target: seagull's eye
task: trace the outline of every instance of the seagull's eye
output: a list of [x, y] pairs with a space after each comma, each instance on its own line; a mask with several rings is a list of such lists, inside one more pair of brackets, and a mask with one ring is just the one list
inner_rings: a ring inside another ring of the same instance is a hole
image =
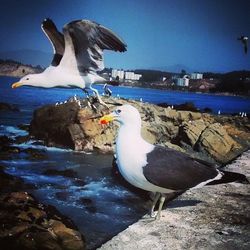
[[121, 112], [121, 110], [119, 109], [115, 111], [117, 112], [115, 113], [120, 114]]
[[26, 80], [29, 80], [29, 78], [26, 78]]

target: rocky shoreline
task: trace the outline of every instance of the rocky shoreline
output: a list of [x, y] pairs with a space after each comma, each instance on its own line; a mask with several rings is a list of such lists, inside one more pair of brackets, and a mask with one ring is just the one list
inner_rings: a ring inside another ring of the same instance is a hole
[[[112, 98], [108, 98], [105, 100], [111, 108], [127, 103], [136, 107], [141, 114], [142, 120], [142, 136], [148, 141], [153, 144], [158, 144], [186, 152], [194, 157], [200, 158], [214, 163], [225, 164], [232, 160], [248, 149], [250, 145], [250, 126], [248, 117], [214, 115], [207, 113], [203, 113], [183, 110], [179, 110], [147, 103], [131, 100]], [[108, 126], [99, 124], [99, 117], [109, 111], [102, 106], [96, 104], [97, 112], [88, 106], [86, 100], [81, 100], [81, 109], [76, 102], [69, 102], [59, 105], [47, 105], [40, 108], [35, 111], [30, 126], [30, 136], [44, 140], [47, 146], [56, 146], [70, 148], [77, 151], [92, 151], [96, 150], [105, 153], [113, 153], [115, 137], [117, 130], [117, 125], [113, 124], [109, 124]]]
[[[220, 116], [187, 110], [191, 107], [172, 108], [167, 105], [156, 105], [130, 100], [114, 98], [104, 98], [105, 102], [112, 108], [127, 103], [132, 104], [140, 111], [143, 122], [142, 136], [149, 142], [164, 145], [187, 153], [193, 156], [221, 165], [227, 164], [249, 149], [250, 141], [250, 126], [248, 117], [230, 116]], [[10, 249], [38, 249], [37, 245], [43, 242], [42, 249], [85, 249], [85, 243], [84, 239], [70, 220], [66, 218], [52, 207], [43, 205], [25, 190], [34, 188], [24, 184], [21, 180], [5, 173], [3, 166], [0, 170], [0, 219], [1, 223], [0, 238], [0, 245]], [[198, 223], [184, 224], [180, 223], [183, 219], [195, 214], [200, 213], [208, 218], [212, 216], [205, 207], [214, 205], [219, 212], [221, 210], [229, 214], [236, 210], [236, 205], [235, 201], [239, 203], [240, 214], [232, 217], [232, 225], [239, 222], [244, 224], [244, 230], [232, 233], [234, 238], [237, 234], [243, 234], [239, 241], [242, 246], [246, 244], [245, 228], [247, 228], [249, 211], [246, 205], [248, 199], [249, 185], [233, 183], [208, 187], [197, 192], [190, 191], [175, 201], [176, 207], [170, 211], [164, 211], [165, 216], [160, 224], [153, 222], [148, 224], [148, 219], [139, 221], [128, 229], [129, 234], [123, 233], [104, 245], [102, 249], [130, 249], [136, 245], [140, 249], [145, 248], [152, 237], [159, 242], [152, 241], [152, 249], [155, 249], [157, 245], [170, 248], [177, 244], [181, 249], [185, 249], [187, 243], [182, 238], [186, 232], [183, 228], [195, 227], [193, 233], [199, 235], [200, 226], [204, 223], [210, 227], [210, 222], [192, 217]], [[68, 148], [78, 151], [97, 151], [103, 153], [114, 153], [114, 141], [118, 126], [114, 124], [106, 125], [99, 125], [99, 116], [111, 112], [95, 102], [95, 111], [88, 104], [87, 100], [81, 100], [81, 107], [71, 99], [66, 103], [59, 105], [47, 105], [35, 110], [30, 126], [21, 126], [28, 131], [29, 135], [15, 138], [15, 143], [22, 143], [32, 138], [44, 140], [45, 145]], [[14, 142], [10, 138], [3, 136], [0, 140], [1, 158], [6, 159], [24, 151], [33, 159], [45, 159], [42, 150], [24, 149], [10, 145]], [[174, 234], [180, 234], [179, 243], [167, 244], [163, 232], [169, 233], [173, 229]], [[241, 167], [228, 170], [238, 170], [249, 177], [249, 154], [246, 155], [248, 163]], [[230, 230], [224, 230], [222, 223], [218, 226], [207, 231], [217, 230], [219, 235], [232, 235]], [[191, 207], [184, 215], [178, 211], [183, 209], [181, 205], [184, 198]], [[2, 104], [3, 110], [14, 107]], [[219, 199], [227, 205], [223, 206], [217, 204]], [[141, 232], [146, 234], [148, 238], [142, 237]], [[208, 245], [204, 245], [206, 249], [210, 249]], [[131, 237], [131, 231], [134, 236], [139, 238]], [[141, 230], [134, 231], [134, 227]], [[133, 245], [129, 244], [130, 238]], [[204, 246], [197, 243], [199, 247]], [[193, 207], [196, 212], [192, 212]]]
[[3, 167], [0, 167], [0, 244], [2, 250], [13, 249], [19, 250], [22, 249], [28, 250], [45, 249], [66, 249], [64, 250], [76, 249], [81, 250], [85, 249], [85, 240], [81, 234], [74, 225], [71, 220], [62, 215], [52, 206], [42, 204], [30, 194], [24, 191], [33, 187], [29, 186], [26, 184], [19, 178], [6, 174]]

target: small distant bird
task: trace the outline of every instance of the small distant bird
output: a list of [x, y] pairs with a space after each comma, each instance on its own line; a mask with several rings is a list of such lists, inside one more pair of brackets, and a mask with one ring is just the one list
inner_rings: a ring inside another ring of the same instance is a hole
[[63, 27], [63, 33], [59, 32], [51, 19], [45, 19], [42, 23], [41, 27], [53, 46], [54, 56], [50, 66], [45, 69], [41, 74], [30, 74], [21, 78], [19, 82], [12, 84], [12, 88], [16, 88], [22, 86], [30, 86], [48, 88], [58, 87], [71, 88], [80, 88], [86, 93], [87, 89], [91, 89], [97, 96], [99, 103], [107, 106], [101, 99], [97, 90], [92, 87], [92, 84], [106, 82], [106, 79], [98, 75], [97, 72], [104, 69], [103, 54], [103, 50], [110, 50], [122, 52], [126, 52], [126, 44], [114, 33], [109, 29], [97, 23], [87, 20], [78, 20], [70, 22]]
[[112, 91], [111, 90], [106, 83], [103, 88], [104, 90], [105, 96], [106, 94], [109, 98], [112, 94]]
[[246, 55], [248, 51], [248, 37], [246, 36], [242, 36], [237, 39], [240, 41], [241, 41], [244, 47], [244, 51]]
[[156, 218], [160, 218], [161, 211], [165, 198], [165, 194], [176, 192], [182, 192], [192, 188], [199, 188], [215, 180], [219, 180], [230, 173], [231, 178], [238, 178], [239, 174], [224, 171], [222, 172], [217, 169], [213, 164], [205, 162], [201, 160], [193, 158], [186, 154], [167, 147], [157, 145], [153, 145], [144, 140], [141, 136], [141, 119], [140, 114], [136, 108], [130, 105], [124, 105], [119, 107], [114, 111], [108, 115], [103, 116], [100, 120], [100, 124], [106, 124], [111, 121], [116, 121], [120, 123], [120, 126], [116, 140], [116, 153], [118, 169], [123, 177], [131, 184], [144, 190], [153, 192], [156, 194], [150, 211], [151, 217], [155, 217], [154, 209], [158, 200], [160, 200], [158, 211]]

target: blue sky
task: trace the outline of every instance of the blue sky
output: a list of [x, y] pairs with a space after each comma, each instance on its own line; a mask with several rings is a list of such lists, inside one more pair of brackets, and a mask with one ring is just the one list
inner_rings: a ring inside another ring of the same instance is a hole
[[156, 68], [163, 69], [173, 65], [180, 64], [194, 70], [203, 71], [218, 71], [222, 72], [234, 70], [250, 69], [250, 48], [249, 54], [245, 55], [242, 47], [237, 37], [243, 34], [250, 36], [250, 1], [246, 0], [231, 1], [227, 0], [148, 0], [88, 0], [35, 0], [1, 0], [0, 19], [0, 51], [27, 49], [37, 50], [52, 53], [52, 49], [50, 44], [40, 28], [40, 23], [44, 18], [49, 17], [53, 19], [60, 30], [65, 23], [78, 19], [88, 19], [93, 20], [115, 31], [128, 44], [128, 51], [122, 54], [111, 52], [105, 53], [105, 66], [125, 69], [148, 68]]

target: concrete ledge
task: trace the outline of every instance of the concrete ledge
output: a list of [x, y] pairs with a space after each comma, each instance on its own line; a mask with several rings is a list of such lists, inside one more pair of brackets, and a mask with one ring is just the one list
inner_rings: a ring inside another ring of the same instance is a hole
[[[238, 249], [245, 250], [250, 249], [250, 242], [249, 238], [250, 226], [250, 184], [244, 184], [233, 182], [233, 183], [210, 186], [186, 192], [175, 200], [169, 203], [163, 213], [160, 221], [154, 221], [146, 215], [140, 220], [128, 228], [100, 247], [101, 250], [128, 250], [135, 249], [139, 250], [160, 249], [202, 249], [211, 250], [218, 249], [223, 250]], [[225, 167], [225, 170], [237, 172], [244, 174], [250, 179], [250, 151], [247, 151], [231, 164]]]

